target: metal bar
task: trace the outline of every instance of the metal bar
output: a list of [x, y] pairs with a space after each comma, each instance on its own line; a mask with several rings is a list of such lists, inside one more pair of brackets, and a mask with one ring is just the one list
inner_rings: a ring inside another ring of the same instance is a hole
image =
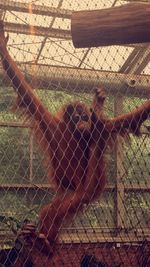
[[43, 5], [36, 5], [32, 3], [22, 3], [14, 1], [5, 0], [1, 0], [0, 3], [0, 9], [5, 10], [18, 12], [22, 12], [29, 13], [32, 11], [32, 14], [42, 15], [49, 16], [57, 16], [55, 17], [70, 19], [71, 17], [72, 11], [70, 10], [61, 9], [47, 6]]
[[29, 124], [25, 124], [17, 122], [8, 122], [10, 121], [4, 122], [0, 121], [0, 127], [5, 127], [20, 128], [30, 128], [33, 126]]
[[[42, 43], [38, 53], [37, 57], [35, 61], [35, 63], [37, 63], [42, 52], [44, 47], [47, 40], [47, 37], [45, 37]], [[55, 21], [57, 13], [53, 18], [50, 24], [49, 28], [51, 29]], [[56, 9], [60, 9], [63, 2], [63, 0], [60, 0], [59, 5], [58, 3], [58, 8]]]
[[[34, 183], [28, 184], [8, 184], [4, 183], [6, 184], [0, 184], [0, 190], [25, 190], [23, 189], [30, 190], [49, 190], [49, 189], [53, 190], [56, 188], [53, 185], [49, 184], [32, 184]], [[138, 191], [142, 193], [146, 191], [149, 192], [150, 190], [150, 184], [147, 185], [143, 184], [132, 184], [132, 186], [130, 185], [124, 185], [124, 189], [126, 192], [130, 191], [130, 192], [134, 191]], [[105, 189], [105, 191], [112, 192], [114, 192], [116, 190], [116, 186], [114, 185], [110, 185], [108, 184]]]
[[136, 74], [140, 74], [141, 72], [146, 66], [149, 62], [150, 58], [150, 53], [149, 46], [146, 46], [142, 48], [135, 48], [128, 58], [123, 66], [122, 65], [121, 72], [128, 73]]
[[[124, 160], [124, 156], [123, 149], [120, 138], [118, 137], [115, 144], [115, 148], [116, 166], [116, 206], [115, 204], [116, 210], [115, 208], [116, 216], [116, 226], [119, 228], [123, 228], [124, 226], [124, 217], [125, 213], [124, 198], [124, 183], [121, 177], [124, 177], [124, 173], [125, 173], [123, 162]], [[114, 115], [117, 116], [123, 113], [123, 97], [117, 96], [116, 95], [114, 102]]]
[[[114, 72], [101, 71], [97, 70], [82, 69], [62, 67], [58, 66], [43, 65], [31, 64], [19, 64], [20, 68], [25, 74], [25, 76], [28, 81], [34, 88], [38, 88], [40, 83], [40, 88], [43, 88], [47, 90], [53, 90], [57, 89], [72, 92], [80, 92], [80, 93], [84, 92], [91, 93], [94, 87], [97, 87], [102, 85], [105, 89], [107, 93], [116, 95], [116, 94], [128, 96], [133, 96], [143, 98], [150, 98], [150, 75], [142, 75], [126, 74]], [[4, 72], [0, 68], [0, 77], [3, 81], [6, 86], [9, 85], [10, 87], [10, 81], [8, 84], [4, 76], [5, 76]]]
[[5, 32], [10, 32], [19, 34], [23, 34], [39, 36], [49, 37], [61, 39], [70, 40], [71, 39], [71, 35], [69, 30], [56, 29], [52, 28], [46, 27], [37, 26], [29, 25], [14, 23], [5, 22], [4, 24]]
[[33, 180], [33, 139], [34, 137], [32, 129], [31, 129], [30, 133], [29, 148], [29, 181], [32, 182]]
[[[52, 89], [59, 88], [59, 90], [63, 90], [71, 92], [87, 92], [91, 93], [94, 87], [98, 86], [103, 85], [107, 92], [113, 94], [118, 94], [128, 96], [140, 96], [140, 98], [150, 98], [150, 75], [143, 75], [125, 74], [113, 72], [94, 70], [85, 69], [69, 68], [57, 66], [28, 64], [21, 64], [20, 66], [25, 75], [27, 79], [34, 87], [38, 88], [40, 83], [40, 88], [48, 89]], [[0, 78], [4, 76], [3, 71], [0, 71]], [[36, 76], [33, 75], [33, 68], [36, 75]], [[42, 67], [42, 72], [40, 71]]]

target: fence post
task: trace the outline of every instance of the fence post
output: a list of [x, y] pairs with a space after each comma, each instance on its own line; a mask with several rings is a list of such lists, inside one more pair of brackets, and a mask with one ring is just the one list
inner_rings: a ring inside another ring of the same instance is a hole
[[[122, 148], [121, 139], [121, 137], [118, 137], [118, 140], [116, 141], [115, 148], [116, 166], [116, 224], [117, 228], [123, 228], [124, 226], [124, 216], [125, 212], [124, 201], [124, 184], [123, 180], [124, 170], [123, 162], [124, 156]], [[115, 116], [123, 113], [123, 97], [121, 96], [116, 96], [114, 99], [114, 110]]]

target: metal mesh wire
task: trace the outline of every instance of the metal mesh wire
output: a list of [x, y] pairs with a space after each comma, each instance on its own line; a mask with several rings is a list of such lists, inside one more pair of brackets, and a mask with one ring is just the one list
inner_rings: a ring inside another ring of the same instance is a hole
[[[29, 222], [37, 224], [39, 212], [42, 208], [60, 194], [54, 186], [54, 179], [52, 171], [52, 162], [45, 163], [46, 148], [42, 153], [34, 139], [32, 119], [27, 119], [14, 113], [10, 112], [10, 108], [16, 100], [16, 94], [1, 67], [0, 72], [0, 168], [0, 260], [3, 266], [32, 266], [32, 260], [36, 266], [89, 266], [107, 266], [111, 267], [122, 266], [137, 266], [144, 267], [149, 266], [150, 211], [150, 159], [149, 121], [144, 122], [141, 137], [130, 136], [130, 140], [124, 140], [120, 137], [114, 141], [111, 149], [106, 150], [105, 155], [107, 182], [102, 196], [88, 205], [84, 204], [82, 212], [78, 212], [79, 206], [71, 220], [65, 219], [65, 215], [59, 233], [59, 240], [55, 249], [54, 257], [48, 260], [38, 252], [33, 257], [28, 248], [24, 255], [14, 260], [15, 255], [20, 249], [14, 249], [16, 237], [22, 226]], [[150, 96], [150, 91], [146, 88], [149, 84], [149, 59], [150, 50], [148, 45], [130, 46], [116, 46], [85, 49], [75, 49], [68, 36], [70, 32], [70, 15], [72, 10], [93, 9], [100, 9], [122, 4], [127, 1], [85, 1], [43, 1], [39, 0], [32, 3], [20, 1], [6, 5], [2, 1], [1, 17], [4, 21], [5, 30], [10, 32], [7, 47], [10, 54], [21, 70], [29, 84], [35, 89], [35, 94], [40, 98], [51, 114], [55, 114], [61, 107], [70, 102], [79, 101], [90, 107], [92, 103], [95, 86], [103, 86], [107, 94], [104, 111], [109, 118], [129, 112], [146, 101]], [[47, 11], [42, 11], [44, 6], [53, 9], [53, 15], [48, 16]], [[67, 164], [71, 164], [68, 158], [62, 172], [67, 173]], [[76, 151], [72, 149], [71, 156], [75, 162]], [[28, 4], [28, 10], [23, 11], [23, 6], [19, 4]], [[34, 11], [41, 8], [41, 14]], [[42, 142], [41, 136], [38, 142]], [[19, 10], [15, 10], [18, 5]], [[65, 34], [63, 39], [61, 34]], [[66, 200], [62, 197], [62, 202]], [[60, 12], [64, 11], [65, 15]], [[87, 149], [87, 145], [83, 149]]]

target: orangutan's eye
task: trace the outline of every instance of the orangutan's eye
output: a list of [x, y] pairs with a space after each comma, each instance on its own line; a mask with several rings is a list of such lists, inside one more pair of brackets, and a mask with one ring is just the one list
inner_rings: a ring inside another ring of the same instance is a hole
[[76, 123], [78, 123], [80, 119], [81, 118], [79, 114], [73, 116], [73, 121]]
[[82, 120], [84, 121], [88, 121], [89, 119], [88, 115], [85, 113], [83, 113], [81, 117]]

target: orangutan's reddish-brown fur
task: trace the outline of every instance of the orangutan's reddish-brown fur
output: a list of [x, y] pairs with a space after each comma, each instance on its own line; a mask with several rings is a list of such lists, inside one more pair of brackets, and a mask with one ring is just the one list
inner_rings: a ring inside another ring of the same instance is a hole
[[76, 212], [82, 209], [84, 203], [88, 204], [101, 194], [104, 188], [106, 182], [105, 173], [105, 168], [103, 156], [106, 148], [112, 136], [119, 134], [123, 135], [127, 132], [138, 135], [141, 124], [147, 119], [150, 113], [150, 100], [145, 103], [131, 112], [112, 119], [106, 119], [103, 115], [103, 106], [105, 95], [104, 90], [97, 90], [94, 97], [93, 105], [91, 110], [83, 104], [79, 103], [68, 103], [57, 116], [53, 116], [43, 105], [35, 94], [30, 86], [26, 81], [23, 75], [9, 54], [7, 48], [7, 37], [5, 39], [2, 22], [0, 29], [0, 51], [3, 67], [11, 81], [14, 88], [18, 96], [16, 106], [25, 110], [28, 116], [32, 117], [32, 121], [35, 131], [35, 136], [39, 143], [52, 167], [53, 171], [52, 176], [56, 183], [56, 190], [60, 193], [54, 198], [53, 202], [42, 208], [39, 215], [40, 233], [44, 235], [51, 243], [55, 241], [59, 230], [63, 221], [69, 217], [73, 217]]

